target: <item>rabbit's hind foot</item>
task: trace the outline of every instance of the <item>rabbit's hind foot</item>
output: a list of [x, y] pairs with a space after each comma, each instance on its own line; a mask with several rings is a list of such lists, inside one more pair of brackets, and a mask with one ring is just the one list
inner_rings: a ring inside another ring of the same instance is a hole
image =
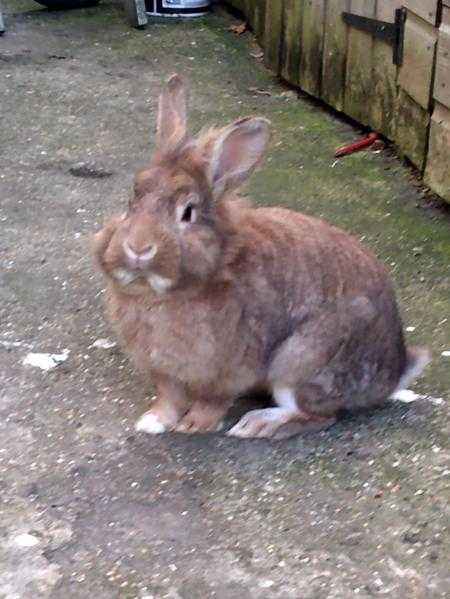
[[234, 427], [228, 431], [227, 435], [242, 438], [265, 438], [282, 439], [303, 433], [314, 432], [325, 429], [333, 425], [337, 419], [330, 417], [309, 416], [301, 412], [295, 411], [289, 411], [282, 407], [274, 407], [265, 409], [255, 410], [251, 411], [244, 415]]

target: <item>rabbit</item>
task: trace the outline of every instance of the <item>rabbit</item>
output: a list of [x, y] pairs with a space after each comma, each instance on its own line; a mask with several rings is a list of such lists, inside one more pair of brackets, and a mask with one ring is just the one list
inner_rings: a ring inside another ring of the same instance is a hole
[[106, 279], [106, 304], [111, 322], [124, 349], [135, 365], [156, 387], [157, 397], [150, 409], [138, 419], [136, 430], [156, 435], [168, 431], [191, 433], [220, 430], [228, 409], [238, 397], [259, 388], [273, 396], [273, 407], [249, 411], [226, 433], [232, 437], [280, 439], [332, 426], [341, 411], [382, 405], [395, 391], [407, 386], [431, 360], [427, 350], [406, 346], [392, 283], [383, 265], [355, 238], [320, 219], [279, 207], [255, 207], [239, 198], [236, 191], [260, 163], [271, 138], [270, 121], [258, 116], [239, 119], [222, 128], [204, 130], [195, 138], [187, 132], [189, 87], [182, 77], [174, 74], [167, 82], [159, 98], [156, 152], [149, 165], [137, 174], [127, 212], [112, 218], [94, 237], [94, 256]]

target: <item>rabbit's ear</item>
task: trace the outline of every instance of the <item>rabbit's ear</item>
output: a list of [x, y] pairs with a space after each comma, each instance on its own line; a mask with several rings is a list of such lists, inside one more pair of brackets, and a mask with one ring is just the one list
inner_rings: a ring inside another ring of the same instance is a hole
[[239, 120], [224, 128], [213, 144], [209, 162], [209, 176], [215, 198], [220, 197], [223, 193], [239, 186], [253, 171], [261, 160], [271, 138], [270, 123], [267, 119], [259, 117], [247, 117]]
[[167, 150], [175, 147], [183, 140], [187, 133], [187, 115], [189, 96], [189, 89], [187, 84], [181, 76], [174, 74], [168, 80], [159, 98], [158, 114], [157, 121], [157, 144], [158, 148]]

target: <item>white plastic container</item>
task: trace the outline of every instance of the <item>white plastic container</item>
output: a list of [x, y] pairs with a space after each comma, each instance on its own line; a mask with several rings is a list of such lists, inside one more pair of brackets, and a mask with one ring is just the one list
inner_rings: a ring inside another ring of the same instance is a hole
[[211, 5], [211, 0], [146, 0], [146, 11], [149, 16], [180, 17], [197, 17], [205, 15], [208, 11]]

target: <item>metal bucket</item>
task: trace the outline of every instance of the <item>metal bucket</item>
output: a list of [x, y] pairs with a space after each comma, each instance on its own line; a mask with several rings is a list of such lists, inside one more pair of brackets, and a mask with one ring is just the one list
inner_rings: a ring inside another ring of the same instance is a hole
[[211, 5], [211, 0], [145, 0], [146, 4], [146, 11], [149, 16], [183, 17], [196, 17], [205, 15], [208, 11]]

